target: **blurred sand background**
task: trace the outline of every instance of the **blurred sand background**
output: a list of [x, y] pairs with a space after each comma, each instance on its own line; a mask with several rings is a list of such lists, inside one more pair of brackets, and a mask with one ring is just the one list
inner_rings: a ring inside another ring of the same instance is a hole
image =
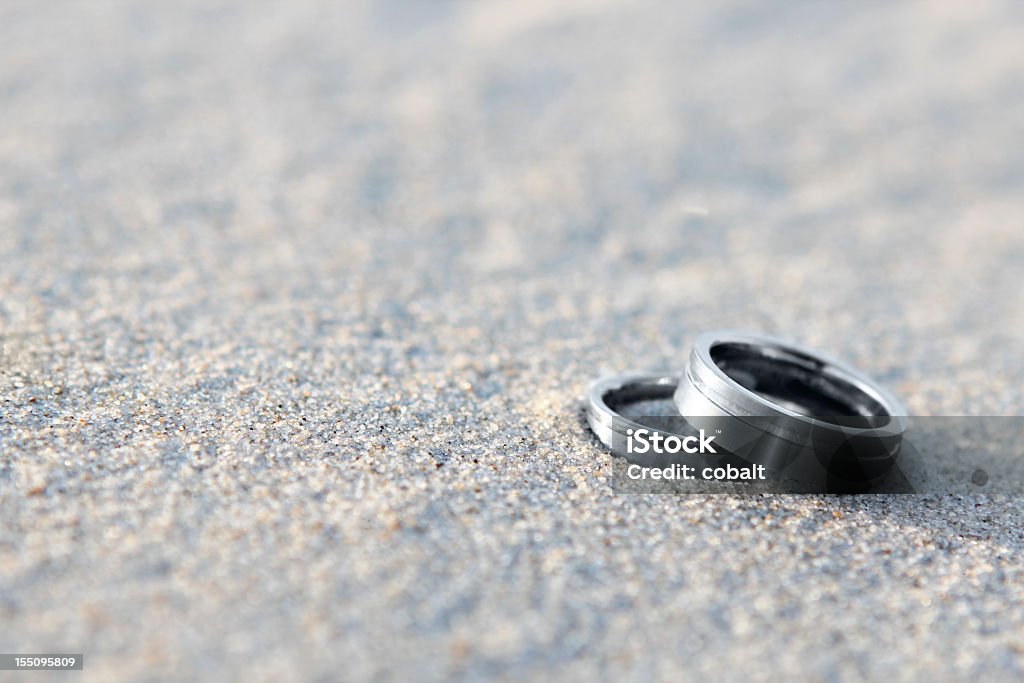
[[680, 366], [697, 332], [733, 326], [789, 336], [851, 362], [888, 385], [917, 414], [1020, 414], [1024, 399], [1024, 155], [1024, 6], [1016, 3], [330, 2], [5, 2], [0, 13], [0, 652], [84, 652], [87, 666], [74, 680], [649, 680], [1019, 680], [1024, 674], [1024, 520], [1019, 497], [792, 497], [612, 496], [609, 458], [585, 428], [578, 404], [587, 384], [605, 371]]

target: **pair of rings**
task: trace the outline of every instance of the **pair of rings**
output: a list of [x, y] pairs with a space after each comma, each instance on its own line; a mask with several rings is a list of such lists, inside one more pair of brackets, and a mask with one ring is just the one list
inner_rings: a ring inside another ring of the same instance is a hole
[[[614, 453], [643, 466], [658, 467], [670, 464], [674, 456], [648, 451], [640, 455], [626, 446], [635, 431], [656, 429], [681, 438], [702, 434], [715, 434], [715, 451], [700, 456], [714, 466], [726, 463], [762, 466], [773, 478], [800, 483], [814, 490], [865, 490], [884, 479], [897, 462], [908, 423], [904, 407], [883, 388], [851, 367], [803, 347], [764, 335], [734, 332], [712, 332], [698, 336], [682, 374], [629, 373], [600, 379], [591, 386], [586, 401], [587, 420], [594, 434]], [[675, 411], [662, 411], [662, 415], [625, 416], [620, 409], [628, 404], [660, 402], [673, 401]]]

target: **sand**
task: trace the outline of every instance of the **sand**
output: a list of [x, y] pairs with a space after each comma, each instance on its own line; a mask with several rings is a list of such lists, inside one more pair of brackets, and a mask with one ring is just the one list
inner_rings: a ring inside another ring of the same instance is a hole
[[607, 371], [681, 367], [694, 335], [729, 326], [788, 336], [850, 362], [885, 384], [918, 415], [1019, 415], [1024, 404], [1024, 255], [1022, 11], [1015, 3], [775, 4], [608, 2], [290, 2], [275, 3], [6, 2], [0, 20], [0, 652], [84, 652], [82, 681], [195, 680], [1019, 680], [1024, 674], [1024, 516], [1017, 496], [615, 496], [608, 483], [613, 461], [586, 429], [579, 403], [587, 385]]

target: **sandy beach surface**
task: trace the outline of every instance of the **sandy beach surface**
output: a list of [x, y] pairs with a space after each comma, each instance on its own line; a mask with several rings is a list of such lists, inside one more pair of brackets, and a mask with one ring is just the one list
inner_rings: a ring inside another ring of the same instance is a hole
[[83, 652], [86, 670], [51, 680], [114, 681], [179, 680], [1020, 680], [1024, 674], [1024, 514], [1019, 496], [615, 496], [607, 483], [613, 461], [586, 429], [579, 403], [588, 383], [608, 371], [679, 367], [698, 333], [725, 326], [781, 334], [845, 359], [888, 386], [918, 415], [1019, 415], [1024, 405], [1024, 156], [1024, 10], [1013, 2], [850, 3], [454, 2], [11, 2], [0, 7], [0, 652]]

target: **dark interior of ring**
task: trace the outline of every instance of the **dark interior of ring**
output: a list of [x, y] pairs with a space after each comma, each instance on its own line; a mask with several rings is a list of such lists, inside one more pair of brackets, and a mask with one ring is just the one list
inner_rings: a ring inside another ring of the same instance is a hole
[[689, 432], [690, 427], [678, 412], [672, 400], [677, 384], [676, 382], [630, 381], [604, 393], [603, 398], [606, 406], [622, 418], [635, 421], [641, 425], [667, 433], [683, 434]]
[[658, 383], [644, 383], [638, 382], [624, 385], [608, 392], [603, 397], [608, 408], [617, 409], [623, 405], [645, 401], [657, 401], [667, 399], [671, 399], [676, 388], [676, 384]]
[[852, 424], [850, 418], [876, 418], [871, 421], [876, 427], [878, 418], [888, 418], [888, 413], [877, 400], [848, 382], [823, 372], [823, 362], [799, 353], [773, 347], [766, 348], [739, 343], [718, 343], [710, 348], [711, 358], [720, 369], [738, 384], [772, 402], [794, 412], [828, 421]]

